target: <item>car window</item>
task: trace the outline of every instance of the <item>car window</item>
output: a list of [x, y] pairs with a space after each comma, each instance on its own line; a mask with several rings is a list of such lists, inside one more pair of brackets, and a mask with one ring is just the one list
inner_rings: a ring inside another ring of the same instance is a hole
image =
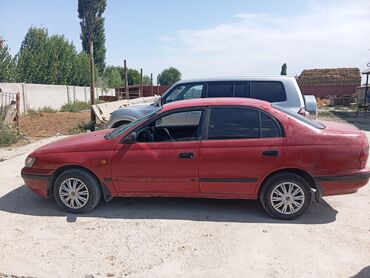
[[162, 117], [153, 121], [140, 129], [137, 134], [137, 142], [154, 142], [189, 141], [198, 140], [200, 135], [200, 126], [202, 115], [203, 114], [202, 110], [194, 110], [190, 111], [176, 112]]
[[250, 97], [249, 88], [249, 82], [235, 82], [235, 97], [239, 97], [248, 98]]
[[214, 140], [219, 139], [226, 139], [249, 138], [259, 138], [260, 136], [259, 111], [254, 109], [234, 107], [213, 107], [211, 111], [208, 129], [208, 139]]
[[277, 121], [264, 113], [261, 113], [261, 137], [264, 138], [268, 138], [281, 137], [282, 135], [282, 131]]
[[251, 98], [253, 98], [263, 100], [270, 102], [279, 102], [286, 101], [286, 94], [285, 89], [282, 83], [278, 81], [252, 81], [250, 86], [250, 90]]
[[178, 85], [171, 90], [165, 97], [165, 99], [164, 103], [169, 103], [175, 101], [183, 100], [187, 99], [200, 98], [202, 97], [203, 85], [202, 83], [198, 83], [196, 84], [182, 84]]
[[233, 97], [233, 82], [209, 82], [208, 85], [208, 90], [207, 97], [211, 98], [214, 97]]
[[106, 139], [111, 139], [116, 137], [124, 133], [125, 131], [138, 124], [145, 121], [150, 118], [153, 117], [160, 112], [162, 108], [159, 108], [154, 111], [146, 116], [138, 119], [126, 125], [123, 125], [117, 128], [112, 131], [107, 133], [105, 136]]

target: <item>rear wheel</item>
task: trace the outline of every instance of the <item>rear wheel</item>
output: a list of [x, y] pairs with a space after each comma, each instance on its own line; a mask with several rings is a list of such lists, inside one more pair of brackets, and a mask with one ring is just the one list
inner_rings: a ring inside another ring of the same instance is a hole
[[68, 212], [75, 213], [86, 213], [90, 211], [97, 206], [101, 198], [101, 191], [100, 186], [98, 182], [95, 177], [88, 172], [80, 169], [71, 169], [66, 171], [59, 175], [54, 184], [54, 196], [56, 201], [60, 207], [64, 210]]
[[305, 179], [298, 175], [293, 173], [280, 173], [267, 180], [264, 184], [260, 199], [264, 208], [268, 214], [275, 218], [286, 220], [294, 219], [300, 216], [309, 208], [311, 201], [311, 191], [308, 183]]

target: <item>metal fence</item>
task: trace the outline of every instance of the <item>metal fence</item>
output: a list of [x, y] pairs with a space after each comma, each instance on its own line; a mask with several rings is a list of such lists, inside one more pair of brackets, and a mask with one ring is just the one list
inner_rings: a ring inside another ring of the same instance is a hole
[[12, 116], [16, 114], [18, 115], [19, 105], [19, 96], [17, 93], [1, 92], [0, 93], [0, 118], [2, 122], [7, 119], [5, 118], [8, 117], [14, 118]]

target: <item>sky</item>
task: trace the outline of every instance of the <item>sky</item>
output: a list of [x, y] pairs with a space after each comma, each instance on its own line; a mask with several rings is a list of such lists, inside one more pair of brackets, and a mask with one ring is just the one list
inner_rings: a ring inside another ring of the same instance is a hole
[[[105, 13], [106, 49], [106, 61], [108, 65], [122, 65], [125, 58], [129, 67], [143, 69], [144, 73], [157, 75], [162, 70], [171, 66], [178, 68], [182, 73], [183, 78], [259, 75], [279, 75], [282, 63], [287, 63], [289, 75], [299, 75], [304, 69], [315, 68], [357, 67], [363, 70], [370, 61], [370, 1], [366, 0], [328, 0], [272, 1], [226, 0], [143, 0], [139, 1], [117, 0], [107, 0], [107, 7]], [[0, 36], [10, 48], [13, 55], [17, 53], [29, 26], [48, 28], [49, 34], [63, 34], [81, 51], [80, 29], [77, 11], [77, 0], [0, 0]]]

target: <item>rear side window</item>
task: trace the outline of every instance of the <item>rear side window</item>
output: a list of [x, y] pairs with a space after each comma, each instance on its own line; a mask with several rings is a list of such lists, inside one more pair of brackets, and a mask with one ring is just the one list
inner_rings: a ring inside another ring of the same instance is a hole
[[250, 97], [249, 88], [249, 82], [235, 82], [235, 97], [249, 98]]
[[211, 111], [208, 129], [208, 134], [207, 139], [212, 140], [236, 139], [247, 138], [265, 138], [282, 137], [282, 131], [277, 121], [259, 110], [249, 108], [237, 107], [213, 107]]
[[282, 131], [277, 121], [264, 113], [261, 113], [261, 137], [264, 138], [268, 138], [281, 137], [282, 135]]
[[279, 102], [286, 101], [286, 94], [285, 89], [282, 83], [277, 81], [252, 81], [250, 86], [251, 88], [250, 93], [252, 98], [263, 100], [270, 102]]
[[208, 92], [207, 97], [211, 98], [214, 97], [233, 97], [233, 82], [209, 82], [208, 85]]
[[260, 138], [259, 121], [259, 112], [256, 110], [243, 108], [221, 107], [216, 107], [211, 109], [211, 112], [208, 133], [208, 139], [214, 139], [212, 140], [223, 139], [253, 138]]

